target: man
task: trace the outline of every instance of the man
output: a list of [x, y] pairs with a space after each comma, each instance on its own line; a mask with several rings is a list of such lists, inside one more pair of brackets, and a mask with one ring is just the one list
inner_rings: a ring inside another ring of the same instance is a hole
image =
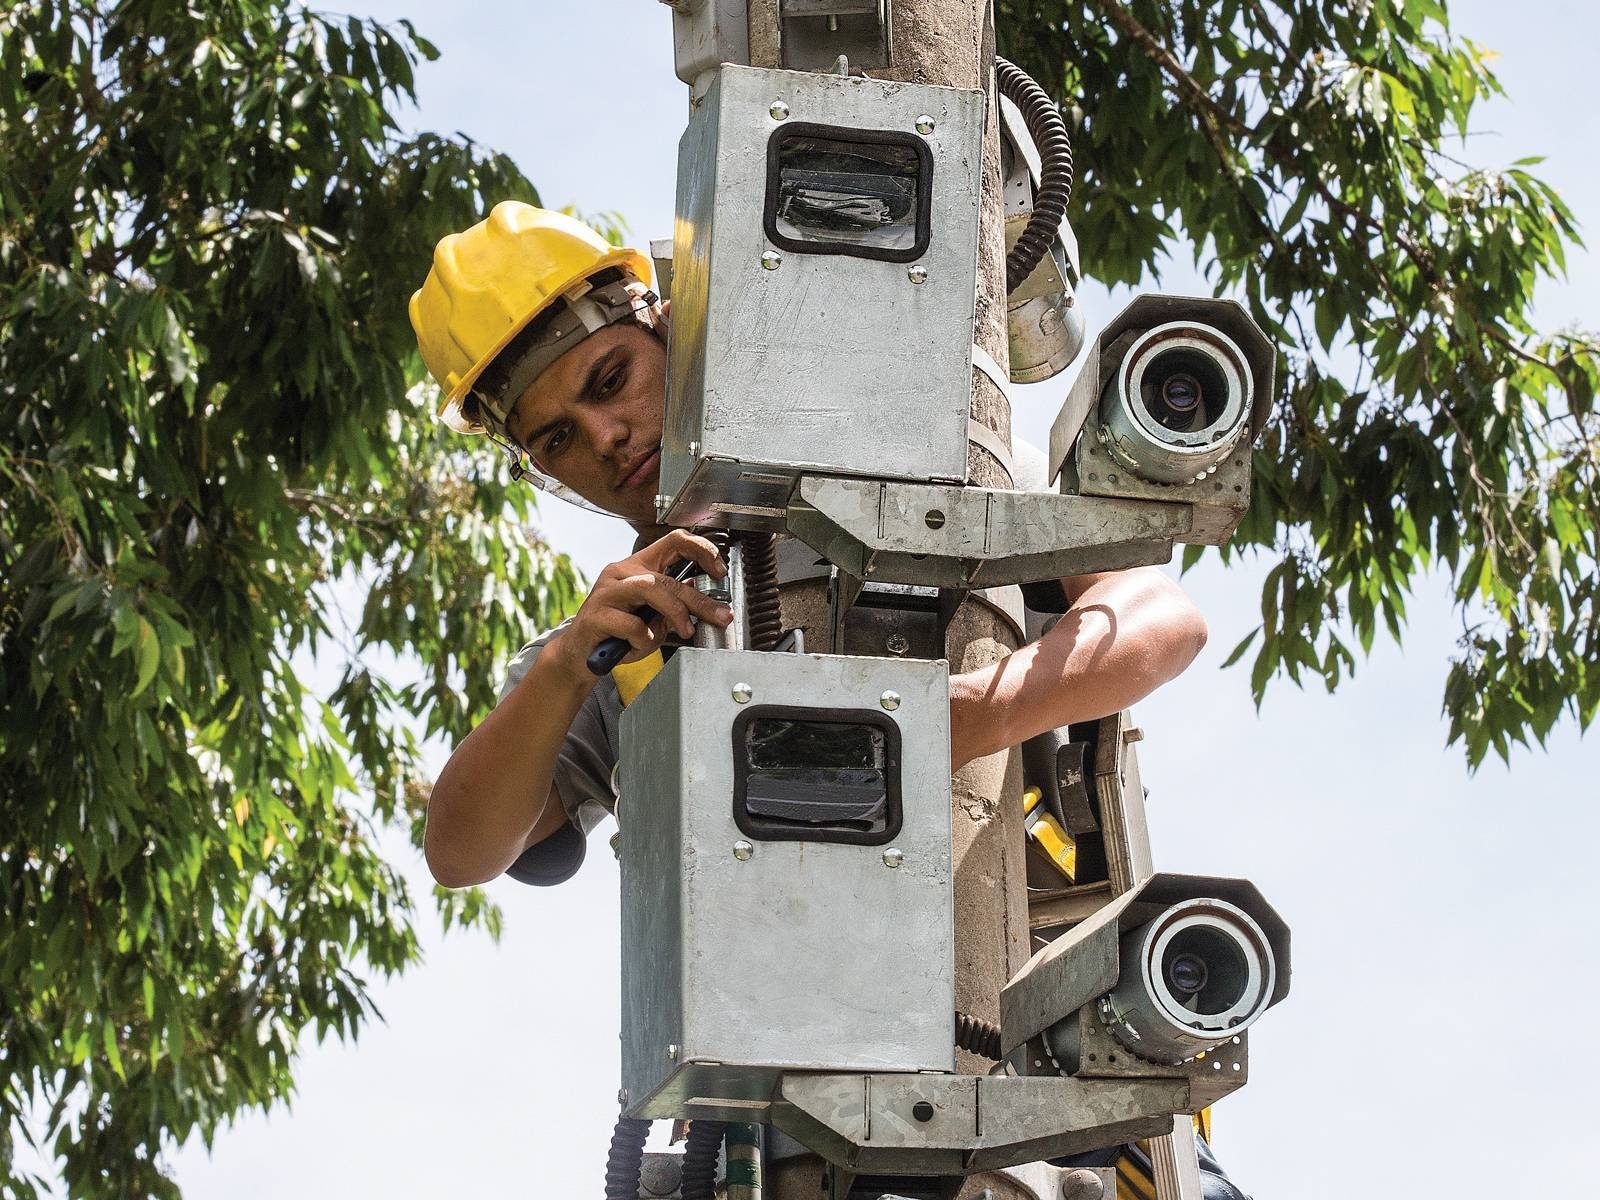
[[[431, 870], [445, 887], [481, 883], [506, 872], [532, 883], [558, 883], [576, 870], [584, 854], [583, 835], [615, 805], [610, 783], [622, 697], [615, 680], [597, 680], [584, 666], [588, 655], [606, 637], [624, 637], [637, 658], [658, 648], [669, 634], [689, 637], [697, 619], [727, 625], [731, 611], [667, 574], [683, 558], [719, 576], [725, 571], [711, 542], [679, 529], [652, 537], [665, 401], [665, 314], [645, 288], [650, 266], [636, 251], [614, 249], [576, 220], [524, 204], [505, 202], [478, 226], [440, 241], [429, 277], [410, 305], [424, 360], [447, 393], [442, 415], [454, 428], [493, 437], [540, 486], [626, 519], [646, 537], [642, 549], [602, 570], [575, 616], [517, 656], [499, 705], [456, 749], [436, 783], [429, 806], [424, 850]], [[1159, 570], [1141, 569], [1062, 580], [1070, 608], [1044, 637], [990, 666], [951, 677], [951, 770], [1045, 731], [1114, 713], [1140, 700], [1188, 666], [1205, 642], [1205, 621], [1180, 588]], [[646, 604], [661, 615], [649, 623], [635, 615]]]

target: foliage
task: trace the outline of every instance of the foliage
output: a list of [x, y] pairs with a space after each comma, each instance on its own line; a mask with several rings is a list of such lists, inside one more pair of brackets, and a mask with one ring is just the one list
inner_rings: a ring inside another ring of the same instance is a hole
[[1400, 639], [1408, 592], [1421, 574], [1439, 568], [1453, 581], [1464, 633], [1443, 690], [1452, 741], [1463, 740], [1470, 763], [1547, 733], [1564, 711], [1586, 727], [1600, 710], [1599, 445], [1594, 406], [1600, 345], [1589, 335], [1538, 333], [1528, 322], [1537, 282], [1560, 272], [1577, 235], [1570, 211], [1524, 160], [1496, 170], [1463, 164], [1446, 152], [1472, 129], [1475, 104], [1500, 92], [1488, 52], [1451, 34], [1440, 0], [1308, 3], [1303, 0], [999, 0], [1000, 49], [1082, 114], [1073, 220], [1092, 275], [1108, 283], [1136, 281], [1188, 238], [1219, 290], [1238, 296], [1289, 352], [1272, 423], [1259, 453], [1256, 501], [1234, 547], [1262, 547], [1277, 556], [1262, 595], [1262, 623], [1232, 657], [1255, 645], [1253, 685], [1258, 701], [1272, 675], [1323, 677], [1330, 690], [1356, 666], [1352, 643], [1369, 650], [1379, 622]]
[[[0, 1194], [34, 1195], [11, 1138], [32, 1129], [75, 1197], [175, 1196], [158, 1160], [164, 1145], [286, 1096], [301, 1034], [352, 1036], [371, 1011], [364, 974], [397, 972], [416, 958], [412, 898], [375, 843], [385, 826], [414, 824], [424, 793], [411, 726], [457, 738], [493, 701], [491, 664], [575, 601], [574, 570], [526, 532], [531, 504], [480, 447], [437, 433], [404, 309], [436, 237], [480, 217], [489, 200], [536, 195], [510, 162], [456, 138], [402, 137], [390, 112], [412, 98], [413, 65], [434, 51], [410, 30], [309, 14], [282, 0], [224, 0], [198, 7], [166, 0], [29, 0], [0, 10], [0, 502], [0, 1100]], [[480, 893], [439, 893], [445, 921], [498, 926]], [[313, 655], [344, 667], [328, 700], [297, 673]], [[334, 616], [355, 595], [360, 621], [344, 628]]]

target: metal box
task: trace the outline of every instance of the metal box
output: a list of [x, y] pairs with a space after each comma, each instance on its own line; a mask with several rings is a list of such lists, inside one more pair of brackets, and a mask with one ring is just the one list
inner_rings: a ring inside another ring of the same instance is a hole
[[[949, 699], [947, 663], [924, 661], [682, 648], [623, 714], [620, 735], [622, 926], [622, 1074], [628, 1114], [657, 1118], [722, 1111], [758, 1118], [784, 1070], [833, 1070], [885, 1072], [952, 1071], [954, 1027], [953, 898], [949, 771]], [[738, 812], [735, 730], [752, 729], [770, 713], [863, 724], [898, 750], [898, 825], [842, 842], [745, 827], [747, 814]]]
[[680, 144], [667, 412], [662, 451], [660, 515], [672, 524], [777, 528], [799, 472], [957, 483], [965, 481], [980, 191], [983, 100], [979, 91], [724, 64], [715, 69]]

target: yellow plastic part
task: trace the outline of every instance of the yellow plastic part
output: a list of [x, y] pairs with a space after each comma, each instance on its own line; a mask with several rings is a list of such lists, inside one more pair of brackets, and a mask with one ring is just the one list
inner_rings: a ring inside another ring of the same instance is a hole
[[594, 229], [564, 214], [513, 200], [496, 205], [487, 219], [460, 233], [444, 236], [436, 246], [431, 269], [421, 288], [410, 297], [409, 314], [425, 364], [447, 394], [439, 416], [460, 432], [482, 432], [482, 427], [464, 418], [460, 404], [482, 371], [519, 332], [563, 294], [605, 268], [620, 267], [648, 286], [651, 275], [649, 260], [636, 250], [611, 246]]
[[629, 705], [664, 666], [663, 654], [658, 650], [636, 661], [620, 663], [613, 668], [612, 675], [624, 706]]
[[1076, 841], [1050, 812], [1041, 807], [1042, 793], [1036, 786], [1025, 790], [1023, 799], [1026, 825], [1028, 836], [1045, 854], [1070, 883], [1075, 882], [1076, 866]]

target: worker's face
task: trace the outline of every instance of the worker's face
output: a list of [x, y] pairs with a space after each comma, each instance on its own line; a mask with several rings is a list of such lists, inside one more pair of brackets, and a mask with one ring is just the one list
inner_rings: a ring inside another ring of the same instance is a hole
[[638, 523], [654, 522], [665, 398], [666, 348], [661, 338], [631, 323], [621, 323], [591, 334], [545, 369], [528, 388], [511, 412], [507, 430], [541, 470], [594, 504]]

